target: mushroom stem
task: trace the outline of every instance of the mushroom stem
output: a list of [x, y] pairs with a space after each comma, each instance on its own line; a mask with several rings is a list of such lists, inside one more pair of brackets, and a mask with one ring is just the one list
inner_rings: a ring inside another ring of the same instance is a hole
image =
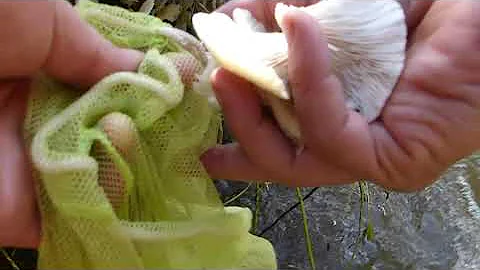
[[294, 112], [294, 108], [293, 103], [289, 100], [283, 100], [276, 97], [268, 93], [264, 93], [262, 96], [263, 99], [271, 109], [273, 115], [283, 133], [289, 138], [293, 140], [297, 143], [301, 140], [301, 130], [296, 116]]

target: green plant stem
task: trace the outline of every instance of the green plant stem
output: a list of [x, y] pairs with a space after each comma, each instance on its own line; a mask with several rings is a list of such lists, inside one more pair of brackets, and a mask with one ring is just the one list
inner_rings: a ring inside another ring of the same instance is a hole
[[255, 205], [255, 211], [253, 221], [252, 230], [254, 234], [258, 226], [258, 222], [260, 211], [260, 203], [262, 187], [260, 183], [257, 183], [256, 186]]
[[313, 247], [311, 239], [309, 232], [308, 224], [308, 220], [307, 216], [303, 199], [300, 188], [296, 188], [296, 194], [300, 204], [300, 208], [302, 216], [306, 246], [308, 254], [310, 265], [312, 270], [315, 270], [316, 268], [315, 260], [313, 252]]
[[8, 260], [12, 267], [16, 270], [20, 270], [19, 266], [18, 266], [8, 253], [7, 253], [5, 249], [1, 248], [0, 248], [2, 253], [7, 260]]
[[237, 194], [233, 196], [224, 203], [225, 207], [226, 206], [232, 203], [242, 196], [251, 186], [251, 183], [249, 183], [247, 187], [246, 187]]
[[368, 188], [368, 184], [366, 183], [364, 183], [365, 187], [365, 191], [366, 207], [366, 223], [367, 221], [366, 227], [366, 237], [368, 241], [372, 241], [374, 238], [374, 234], [373, 225], [371, 217], [370, 206], [370, 194]]
[[[361, 243], [363, 242], [365, 238], [369, 241], [372, 241], [374, 238], [374, 230], [369, 207], [370, 207], [370, 197], [367, 182], [361, 180], [358, 184], [360, 196], [359, 226], [358, 234], [357, 239], [355, 244], [355, 248], [352, 254], [351, 263], [356, 258], [356, 254], [359, 252]], [[365, 229], [363, 229], [363, 225], [365, 222]], [[365, 215], [364, 217], [363, 211], [365, 211]], [[350, 270], [351, 264], [349, 268]]]

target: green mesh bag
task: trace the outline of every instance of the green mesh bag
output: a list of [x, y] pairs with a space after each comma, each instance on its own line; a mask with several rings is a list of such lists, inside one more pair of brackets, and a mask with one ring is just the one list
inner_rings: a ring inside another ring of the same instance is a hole
[[220, 133], [221, 117], [209, 104], [207, 99], [192, 89], [197, 76], [206, 68], [207, 58], [203, 49], [195, 38], [151, 16], [132, 12], [116, 7], [81, 1], [76, 7], [82, 17], [116, 45], [142, 50], [147, 54], [136, 72], [119, 72], [106, 77], [86, 92], [82, 92], [44, 76], [39, 76], [33, 83], [25, 125], [25, 138], [30, 148], [34, 167], [33, 174], [38, 187], [38, 199], [42, 220], [42, 241], [39, 249], [38, 268], [43, 269], [112, 269], [152, 268], [161, 269], [276, 269], [276, 258], [270, 242], [249, 233], [252, 216], [248, 208], [224, 207], [212, 182], [197, 159], [204, 150], [215, 144]]

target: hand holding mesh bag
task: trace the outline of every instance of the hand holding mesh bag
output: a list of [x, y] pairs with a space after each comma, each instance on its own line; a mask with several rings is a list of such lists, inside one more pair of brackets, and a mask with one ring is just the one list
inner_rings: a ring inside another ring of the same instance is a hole
[[0, 157], [0, 245], [6, 247], [21, 247], [34, 248], [38, 246], [40, 239], [40, 224], [31, 172], [31, 166], [22, 132], [24, 122], [30, 82], [39, 70], [65, 83], [78, 86], [78, 91], [83, 91], [107, 75], [117, 71], [135, 70], [143, 57], [141, 51], [115, 47], [84, 21], [73, 7], [65, 1], [7, 1], [0, 1], [0, 84]]
[[205, 98], [190, 89], [195, 75], [206, 67], [206, 57], [195, 39], [153, 17], [113, 7], [82, 1], [77, 7], [82, 17], [116, 45], [145, 51], [146, 55], [136, 72], [118, 72], [106, 77], [83, 94], [46, 76], [39, 76], [33, 84], [25, 126], [26, 139], [31, 147], [42, 217], [42, 238], [39, 261], [40, 268], [210, 268], [269, 268], [275, 268], [276, 264], [272, 247], [267, 241], [249, 234], [251, 214], [248, 209], [232, 207], [224, 208], [211, 181], [198, 160], [200, 154], [216, 142], [220, 126], [220, 117], [209, 105]]

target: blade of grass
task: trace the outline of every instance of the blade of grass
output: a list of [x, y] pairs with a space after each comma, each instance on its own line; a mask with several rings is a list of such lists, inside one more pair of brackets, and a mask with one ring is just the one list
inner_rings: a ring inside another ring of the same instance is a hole
[[232, 196], [231, 198], [227, 199], [225, 203], [223, 204], [226, 206], [232, 203], [238, 199], [239, 198], [246, 193], [251, 186], [251, 183], [248, 184], [248, 185], [237, 194]]
[[255, 209], [253, 221], [252, 230], [252, 231], [254, 234], [257, 229], [258, 225], [258, 221], [260, 212], [260, 201], [261, 197], [262, 185], [259, 183], [257, 183], [256, 186], [255, 205]]
[[366, 214], [366, 218], [367, 226], [365, 230], [367, 240], [371, 242], [374, 238], [374, 229], [371, 215], [370, 208], [370, 194], [368, 189], [368, 185], [365, 181], [365, 190]]
[[[357, 238], [355, 242], [355, 246], [348, 269], [352, 268], [352, 264], [360, 250], [360, 246], [364, 241], [366, 239], [372, 241], [374, 237], [374, 229], [371, 220], [369, 208], [370, 200], [369, 195], [368, 186], [367, 182], [363, 181], [359, 181], [358, 185], [360, 196], [359, 218], [358, 227], [358, 233]], [[365, 215], [363, 214], [365, 210]], [[365, 227], [362, 226], [365, 224]]]
[[16, 270], [20, 270], [19, 266], [18, 266], [8, 253], [5, 249], [1, 248], [0, 248], [2, 253], [9, 263], [11, 264], [12, 268]]
[[308, 220], [303, 199], [300, 188], [296, 188], [296, 194], [300, 204], [300, 208], [303, 222], [304, 232], [306, 244], [306, 247], [310, 264], [312, 270], [315, 270], [316, 268], [315, 260], [313, 252], [313, 247], [311, 239], [309, 232], [308, 224]]

